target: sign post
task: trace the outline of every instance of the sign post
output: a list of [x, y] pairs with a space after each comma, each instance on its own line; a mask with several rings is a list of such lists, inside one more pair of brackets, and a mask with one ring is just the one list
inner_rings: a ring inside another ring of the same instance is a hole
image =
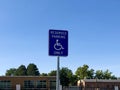
[[49, 55], [52, 56], [57, 56], [57, 71], [56, 75], [57, 73], [56, 80], [56, 90], [59, 90], [60, 83], [59, 74], [59, 67], [60, 61], [59, 63], [60, 59], [60, 56], [68, 56], [68, 31], [64, 30], [51, 30], [53, 29], [49, 30]]
[[56, 90], [59, 90], [60, 82], [59, 75], [60, 67], [59, 69], [60, 63], [60, 57], [58, 55], [57, 60], [57, 66], [56, 79]]

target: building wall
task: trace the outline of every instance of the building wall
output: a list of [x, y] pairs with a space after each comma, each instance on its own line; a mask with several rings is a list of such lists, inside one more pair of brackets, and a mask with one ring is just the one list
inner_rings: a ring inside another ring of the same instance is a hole
[[[1, 84], [6, 83], [6, 81], [10, 81], [11, 85], [11, 89], [14, 90], [16, 90], [16, 85], [20, 85], [21, 87], [21, 89], [25, 89], [25, 83], [26, 81], [29, 85], [30, 83], [29, 84], [29, 80], [30, 82], [33, 81], [34, 87], [35, 88], [37, 89], [39, 87], [36, 86], [37, 82], [40, 82], [38, 84], [40, 84], [39, 86], [41, 87], [41, 85], [40, 83], [42, 82], [40, 81], [45, 81], [46, 83], [46, 87], [42, 89], [46, 90], [50, 90], [51, 88], [50, 84], [54, 86], [52, 87], [56, 87], [52, 84], [50, 83], [54, 82], [53, 83], [57, 80], [56, 79], [55, 77], [51, 77], [45, 76], [46, 77], [34, 76], [2, 76], [1, 78], [0, 76], [0, 80]], [[2, 85], [1, 86], [2, 88]], [[10, 87], [9, 88], [10, 90]]]
[[[120, 80], [110, 80], [96, 79], [87, 79], [79, 81], [78, 82], [78, 86], [81, 86], [87, 88], [102, 88], [100, 89], [104, 88], [106, 90], [106, 89], [113, 90], [114, 90], [115, 86], [117, 86], [120, 90]], [[85, 89], [88, 90], [90, 89]]]

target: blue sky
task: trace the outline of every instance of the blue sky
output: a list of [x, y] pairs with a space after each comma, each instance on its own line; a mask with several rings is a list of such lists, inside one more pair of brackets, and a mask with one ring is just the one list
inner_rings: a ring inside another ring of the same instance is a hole
[[40, 73], [47, 73], [51, 71], [56, 69], [57, 57], [48, 56], [48, 33], [49, 29], [68, 30], [69, 34], [69, 53], [68, 57], [60, 57], [60, 67], [67, 67], [75, 72], [78, 67], [84, 64], [89, 65], [90, 69], [92, 68], [96, 70], [104, 70], [109, 69], [115, 76], [120, 76], [120, 64], [119, 66], [120, 60], [120, 0], [0, 0], [0, 75], [4, 75], [7, 69], [20, 67], [19, 66], [22, 64], [26, 66], [30, 63], [36, 64], [39, 69]]

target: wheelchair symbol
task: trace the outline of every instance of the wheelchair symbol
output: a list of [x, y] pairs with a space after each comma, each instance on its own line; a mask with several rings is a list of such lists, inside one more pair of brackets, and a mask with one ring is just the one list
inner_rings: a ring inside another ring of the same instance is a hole
[[56, 50], [60, 50], [64, 49], [62, 45], [60, 44], [62, 43], [57, 42], [60, 40], [57, 39], [55, 44], [54, 45], [54, 49]]

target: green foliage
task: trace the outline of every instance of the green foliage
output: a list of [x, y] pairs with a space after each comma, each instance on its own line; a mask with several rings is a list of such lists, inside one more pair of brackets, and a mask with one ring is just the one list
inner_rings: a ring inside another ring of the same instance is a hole
[[101, 79], [115, 79], [117, 78], [113, 75], [112, 77], [112, 72], [111, 72], [107, 69], [106, 71], [98, 70], [95, 72], [94, 73], [94, 69], [89, 69], [89, 66], [87, 65], [83, 65], [82, 67], [78, 67], [77, 71], [76, 69], [76, 74], [78, 77], [78, 79], [85, 79], [83, 78], [92, 79], [96, 78]]
[[48, 74], [47, 73], [44, 73], [40, 74], [40, 76], [48, 76]]
[[36, 65], [34, 64], [29, 64], [26, 70], [26, 67], [23, 65], [19, 66], [16, 70], [16, 68], [10, 68], [10, 69], [6, 71], [6, 76], [28, 76], [26, 75], [31, 76], [36, 76], [40, 75], [40, 74]]
[[103, 74], [104, 78], [103, 76], [103, 79], [111, 79], [111, 76], [112, 72], [111, 72], [107, 69]]
[[16, 71], [16, 75], [19, 76], [26, 76], [27, 75], [26, 71], [27, 73], [26, 67], [23, 65], [21, 65], [21, 67], [20, 65]]
[[[70, 82], [72, 79], [73, 74], [71, 70], [65, 67], [61, 69], [60, 70], [60, 82], [62, 86], [67, 86], [71, 83]], [[52, 70], [49, 74], [48, 72], [48, 76], [56, 76], [56, 70]]]
[[56, 76], [56, 70], [52, 70], [49, 74], [48, 72], [48, 76]]
[[32, 63], [28, 65], [27, 70], [27, 75], [30, 76], [39, 76], [39, 74], [40, 74], [36, 65]]
[[93, 69], [89, 70], [88, 71], [89, 67], [88, 65], [84, 65], [81, 67], [77, 67], [79, 68], [75, 71], [77, 72], [75, 72], [79, 79], [89, 78], [93, 78], [94, 70]]
[[106, 71], [98, 70], [97, 69], [95, 78], [102, 79], [116, 79], [118, 78], [111, 74], [113, 73], [111, 72], [107, 69]]
[[60, 71], [60, 82], [62, 86], [68, 86], [70, 82], [69, 77], [71, 76], [68, 74], [71, 74], [69, 70], [66, 68], [62, 68]]
[[18, 69], [14, 68], [10, 68], [10, 69], [6, 71], [6, 76], [16, 76], [16, 70]]
[[[76, 85], [77, 81], [80, 79], [85, 79], [83, 78], [92, 79], [96, 79], [94, 78], [99, 79], [116, 79], [118, 78], [114, 76], [116, 75], [112, 75], [112, 71], [111, 73], [108, 69], [104, 71], [100, 70], [97, 70], [95, 73], [94, 69], [89, 69], [89, 66], [85, 64], [85, 65], [78, 67], [75, 73], [75, 75], [71, 72], [73, 71], [69, 69], [66, 67], [62, 67], [64, 68], [60, 69], [60, 82], [62, 86]], [[27, 66], [27, 70], [26, 67], [23, 65], [19, 66], [16, 70], [16, 68], [10, 68], [10, 69], [6, 71], [6, 76], [39, 76], [40, 74], [36, 65], [32, 63], [31, 63]], [[47, 74], [48, 73], [42, 73], [41, 76], [56, 76], [56, 70], [52, 70], [51, 72]]]
[[112, 74], [111, 79], [117, 79], [117, 78], [114, 74], [113, 76]]
[[73, 75], [70, 81], [69, 85], [74, 86], [77, 84], [78, 79], [77, 75]]
[[[64, 66], [61, 70], [60, 68], [60, 82], [62, 86], [65, 86], [72, 85], [76, 83], [76, 79], [74, 78], [77, 78], [73, 75], [72, 70], [69, 69], [65, 67]], [[49, 74], [48, 72], [48, 76], [56, 76], [56, 70], [52, 70]]]
[[91, 69], [87, 71], [87, 78], [90, 79], [94, 79], [94, 69]]
[[102, 79], [103, 79], [104, 76], [102, 75], [104, 75], [102, 70], [97, 70], [95, 74], [95, 78]]

